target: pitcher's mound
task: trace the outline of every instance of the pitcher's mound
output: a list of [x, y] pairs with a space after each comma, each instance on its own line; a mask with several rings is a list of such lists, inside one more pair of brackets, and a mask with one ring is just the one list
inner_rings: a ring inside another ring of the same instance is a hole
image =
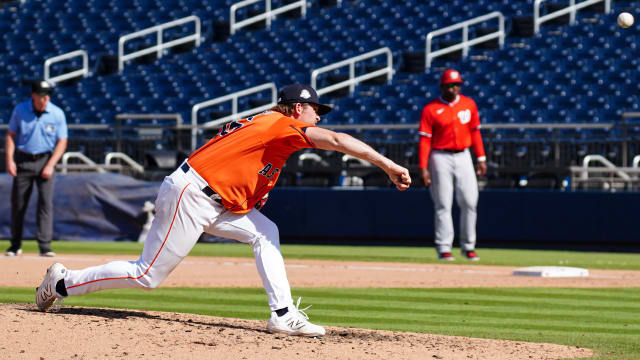
[[0, 304], [0, 320], [3, 341], [0, 347], [3, 359], [64, 358], [93, 359], [263, 359], [336, 359], [340, 358], [359, 359], [494, 359], [552, 359], [592, 357], [592, 350], [560, 345], [399, 332], [327, 327], [327, 336], [320, 338], [304, 338], [270, 334], [265, 329], [267, 321], [244, 320], [187, 314], [129, 310], [73, 307], [63, 306], [58, 313], [41, 313], [31, 304]]

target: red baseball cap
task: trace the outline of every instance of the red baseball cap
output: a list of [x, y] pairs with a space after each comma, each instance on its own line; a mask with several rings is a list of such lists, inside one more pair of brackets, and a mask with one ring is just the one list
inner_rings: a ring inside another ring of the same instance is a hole
[[464, 82], [463, 81], [460, 74], [457, 70], [451, 69], [447, 69], [442, 75], [440, 80], [440, 84], [460, 83]]

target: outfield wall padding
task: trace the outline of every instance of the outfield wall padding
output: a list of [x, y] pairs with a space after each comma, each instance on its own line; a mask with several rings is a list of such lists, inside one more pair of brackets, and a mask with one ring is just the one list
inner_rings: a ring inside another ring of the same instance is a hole
[[[480, 194], [478, 209], [478, 239], [498, 242], [507, 245], [511, 242], [516, 246], [518, 242], [538, 243], [542, 246], [561, 246], [565, 244], [640, 245], [638, 229], [640, 222], [637, 210], [640, 206], [640, 193], [628, 192], [578, 192], [519, 190], [482, 190]], [[367, 239], [421, 239], [433, 243], [433, 206], [427, 188], [417, 188], [404, 192], [399, 192], [393, 189], [347, 190], [281, 188], [275, 190], [264, 212], [279, 225], [284, 237], [302, 238], [306, 236], [323, 237], [353, 237]], [[457, 209], [454, 204], [454, 217], [458, 233]]]
[[[55, 175], [54, 198], [54, 239], [102, 241], [125, 240], [136, 240], [146, 219], [146, 214], [142, 210], [145, 201], [155, 199], [160, 183], [135, 180], [131, 177], [115, 174], [103, 174], [90, 173], [86, 174]], [[10, 200], [12, 179], [7, 173], [0, 175], [0, 237], [10, 238], [11, 204]], [[37, 197], [37, 188], [35, 184], [25, 219], [24, 239], [35, 238]]]
[[[636, 212], [640, 203], [640, 192], [580, 192], [505, 190], [482, 190], [480, 194], [478, 213], [478, 241], [494, 241], [517, 246], [519, 242], [532, 242], [541, 246], [560, 246], [564, 244], [617, 245], [640, 246], [637, 229], [639, 218]], [[349, 239], [353, 242], [365, 244], [374, 243], [388, 244], [414, 242], [433, 243], [433, 216], [432, 203], [427, 189], [419, 186], [403, 193], [390, 188], [348, 189], [279, 187], [274, 189], [263, 212], [277, 224], [284, 241], [304, 242], [310, 239]], [[145, 200], [154, 201], [160, 183], [141, 181], [117, 174], [60, 174], [56, 176], [54, 203], [54, 239], [107, 241], [120, 240], [137, 240], [147, 215], [142, 210]], [[0, 238], [10, 238], [10, 198], [12, 178], [7, 173], [0, 175]], [[25, 220], [25, 238], [35, 238], [36, 192], [35, 188]], [[454, 211], [457, 232], [457, 211]]]

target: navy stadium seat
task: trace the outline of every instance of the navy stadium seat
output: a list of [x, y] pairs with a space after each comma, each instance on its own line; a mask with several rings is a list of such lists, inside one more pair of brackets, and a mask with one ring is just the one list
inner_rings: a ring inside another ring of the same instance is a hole
[[[272, 81], [279, 87], [292, 82], [308, 82], [313, 69], [384, 46], [393, 50], [395, 73], [392, 83], [357, 85], [355, 93], [342, 97], [322, 96], [341, 109], [325, 117], [328, 124], [417, 124], [422, 106], [439, 94], [437, 79], [445, 66], [460, 69], [466, 82], [463, 92], [474, 97], [479, 105], [483, 122], [618, 122], [623, 111], [638, 111], [640, 90], [636, 76], [640, 68], [638, 36], [615, 26], [615, 13], [579, 12], [577, 26], [543, 26], [542, 34], [531, 38], [508, 37], [504, 48], [496, 50], [472, 49], [472, 57], [458, 61], [438, 61], [437, 66], [420, 73], [401, 73], [399, 58], [404, 51], [424, 51], [424, 40], [427, 32], [492, 11], [501, 11], [507, 17], [531, 15], [533, 1], [482, 0], [474, 2], [455, 0], [448, 2], [391, 2], [387, 1], [343, 2], [342, 6], [309, 6], [306, 18], [278, 17], [270, 29], [241, 30], [224, 41], [215, 42], [206, 37], [200, 47], [184, 52], [167, 52], [160, 60], [151, 55], [149, 62], [130, 61], [122, 73], [96, 74], [60, 88], [53, 100], [73, 114], [73, 121], [108, 122], [120, 111], [159, 112], [177, 112], [188, 116], [194, 103]], [[0, 99], [0, 120], [7, 122], [11, 106], [28, 95], [22, 79], [41, 77], [44, 59], [80, 48], [89, 51], [91, 70], [102, 55], [116, 55], [118, 37], [143, 28], [193, 14], [200, 16], [204, 22], [228, 21], [228, 9], [234, 0], [122, 0], [107, 2], [92, 0], [44, 0], [11, 3], [14, 9], [0, 8], [3, 60], [0, 64], [0, 83], [6, 91]], [[392, 141], [408, 138], [396, 132], [366, 134]], [[148, 39], [128, 43], [128, 52], [152, 44]], [[166, 34], [168, 39], [190, 31], [186, 25]], [[455, 40], [458, 34], [451, 34], [438, 40]], [[328, 84], [328, 78], [319, 78], [321, 86]], [[371, 60], [369, 66], [380, 65]]]

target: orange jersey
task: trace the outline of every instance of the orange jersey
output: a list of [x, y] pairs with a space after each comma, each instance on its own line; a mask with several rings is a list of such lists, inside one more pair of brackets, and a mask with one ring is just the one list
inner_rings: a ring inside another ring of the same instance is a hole
[[188, 163], [209, 185], [217, 193], [221, 196], [224, 206], [234, 213], [245, 213], [250, 211], [259, 200], [273, 188], [288, 157], [297, 150], [315, 147], [305, 134], [305, 129], [313, 126], [276, 112], [269, 111], [255, 116], [225, 124], [218, 134], [189, 156]]

